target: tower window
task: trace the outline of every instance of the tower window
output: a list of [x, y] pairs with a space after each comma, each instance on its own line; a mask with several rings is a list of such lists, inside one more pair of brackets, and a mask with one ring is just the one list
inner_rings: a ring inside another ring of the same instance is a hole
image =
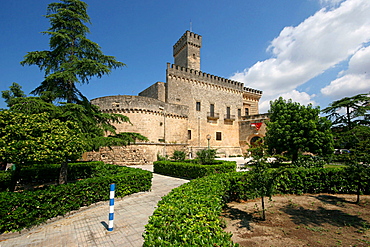
[[245, 116], [248, 116], [249, 114], [249, 108], [245, 108]]
[[201, 102], [196, 102], [196, 111], [201, 111]]
[[226, 110], [226, 119], [230, 119], [231, 118], [231, 114], [230, 113], [231, 111], [230, 107], [227, 107]]
[[240, 119], [241, 115], [241, 109], [238, 109], [238, 116]]
[[210, 116], [213, 117], [214, 117], [214, 104], [210, 104]]
[[191, 130], [188, 130], [188, 139], [190, 140], [192, 136]]
[[222, 132], [216, 132], [216, 139], [217, 141], [221, 141], [222, 139]]

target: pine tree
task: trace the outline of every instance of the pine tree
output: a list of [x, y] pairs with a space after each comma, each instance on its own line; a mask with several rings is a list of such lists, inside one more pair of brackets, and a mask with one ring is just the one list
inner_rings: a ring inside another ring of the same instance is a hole
[[91, 24], [90, 19], [87, 13], [87, 4], [78, 0], [63, 0], [57, 3], [52, 3], [48, 5], [46, 18], [50, 21], [51, 27], [42, 33], [50, 36], [50, 50], [28, 52], [21, 63], [23, 65], [36, 65], [45, 72], [45, 78], [39, 87], [32, 91], [33, 94], [40, 95], [44, 92], [51, 92], [55, 98], [63, 99], [70, 103], [76, 103], [86, 99], [80, 91], [76, 88], [76, 83], [84, 84], [89, 82], [90, 79], [95, 76], [99, 78], [106, 74], [110, 73], [112, 69], [118, 68], [126, 65], [116, 60], [114, 56], [108, 56], [103, 54], [99, 45], [86, 38], [86, 36], [89, 32], [89, 28], [84, 24]]

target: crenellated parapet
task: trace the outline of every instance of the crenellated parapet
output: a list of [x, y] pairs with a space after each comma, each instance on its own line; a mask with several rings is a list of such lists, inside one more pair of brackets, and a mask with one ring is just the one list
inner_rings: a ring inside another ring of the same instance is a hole
[[232, 89], [238, 91], [236, 92], [242, 93], [247, 97], [251, 97], [254, 99], [259, 99], [262, 95], [262, 91], [246, 87], [244, 87], [244, 83], [217, 76], [197, 70], [192, 69], [179, 66], [179, 65], [167, 63], [167, 76], [174, 78], [185, 78], [196, 83], [200, 82], [204, 83], [208, 83], [212, 85], [218, 86], [221, 90], [222, 88], [227, 89]]
[[186, 45], [190, 45], [200, 49], [202, 44], [202, 36], [189, 31], [186, 31], [184, 34], [177, 42], [173, 47], [173, 55], [174, 57], [178, 55], [180, 51], [184, 49]]

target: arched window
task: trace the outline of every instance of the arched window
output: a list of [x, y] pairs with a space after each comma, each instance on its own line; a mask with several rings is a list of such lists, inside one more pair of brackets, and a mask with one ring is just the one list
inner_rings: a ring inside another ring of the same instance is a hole
[[262, 138], [258, 136], [254, 136], [250, 141], [250, 143], [252, 146], [260, 139]]

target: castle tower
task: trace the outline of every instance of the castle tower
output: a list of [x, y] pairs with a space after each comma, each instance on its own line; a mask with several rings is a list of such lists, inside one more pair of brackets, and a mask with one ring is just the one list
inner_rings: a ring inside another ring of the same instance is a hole
[[189, 31], [186, 31], [184, 34], [177, 42], [173, 47], [174, 64], [179, 66], [196, 70], [200, 71], [200, 50], [202, 43], [202, 36]]

